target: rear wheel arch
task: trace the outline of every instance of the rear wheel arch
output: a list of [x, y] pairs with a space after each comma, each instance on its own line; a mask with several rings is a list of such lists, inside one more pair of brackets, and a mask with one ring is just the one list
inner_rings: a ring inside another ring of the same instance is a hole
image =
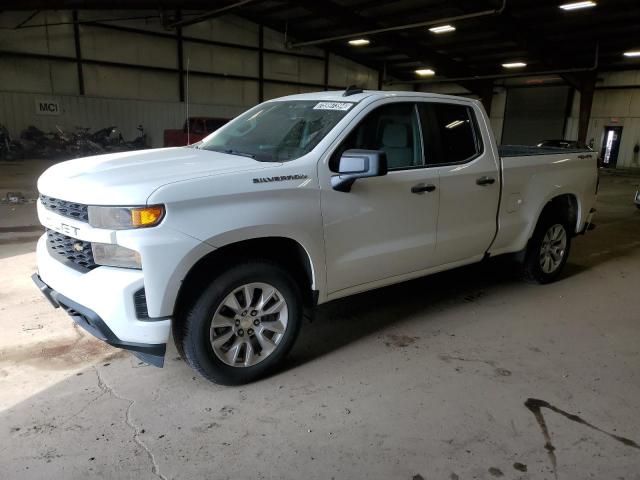
[[[572, 229], [572, 234], [575, 234], [579, 230], [578, 221], [580, 217], [580, 204], [576, 195], [571, 193], [566, 193], [555, 196], [546, 202], [539, 215], [533, 229], [544, 219], [551, 215], [557, 218], [565, 220]], [[533, 230], [530, 234], [533, 235]]]

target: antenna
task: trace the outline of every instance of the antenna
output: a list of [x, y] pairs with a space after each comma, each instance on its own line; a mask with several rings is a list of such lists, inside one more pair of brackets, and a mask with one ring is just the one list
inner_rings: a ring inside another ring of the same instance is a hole
[[356, 94], [363, 93], [363, 89], [358, 87], [355, 85], [349, 85], [345, 90], [342, 96], [345, 97]]
[[190, 130], [189, 107], [189, 75], [190, 61], [190, 57], [188, 57], [187, 60], [186, 72], [185, 91], [185, 97], [186, 115], [187, 137], [187, 145], [191, 144], [190, 143]]

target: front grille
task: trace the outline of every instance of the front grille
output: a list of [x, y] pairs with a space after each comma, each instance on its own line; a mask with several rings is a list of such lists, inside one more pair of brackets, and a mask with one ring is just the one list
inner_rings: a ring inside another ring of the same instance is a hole
[[67, 201], [43, 195], [40, 195], [40, 199], [44, 207], [49, 210], [57, 213], [66, 217], [88, 223], [88, 206], [86, 205]]
[[99, 266], [94, 260], [90, 242], [87, 242], [64, 235], [53, 230], [47, 229], [47, 245], [49, 250], [56, 259], [79, 271], [85, 272], [93, 269]]

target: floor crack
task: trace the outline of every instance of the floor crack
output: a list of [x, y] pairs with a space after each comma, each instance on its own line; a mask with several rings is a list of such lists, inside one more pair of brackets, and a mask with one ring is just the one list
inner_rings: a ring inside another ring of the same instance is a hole
[[97, 367], [93, 365], [98, 381], [98, 386], [103, 392], [123, 401], [129, 402], [125, 415], [125, 422], [129, 428], [133, 429], [133, 441], [141, 448], [145, 451], [151, 464], [151, 472], [157, 477], [163, 480], [167, 480], [166, 476], [160, 473], [158, 464], [154, 455], [144, 442], [139, 438], [140, 428], [132, 421], [131, 414], [131, 410], [135, 404], [135, 400], [124, 397], [119, 394], [104, 380]]

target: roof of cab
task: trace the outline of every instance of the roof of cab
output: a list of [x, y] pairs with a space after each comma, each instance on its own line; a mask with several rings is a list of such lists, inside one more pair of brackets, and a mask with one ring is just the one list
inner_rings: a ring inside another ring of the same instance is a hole
[[456, 96], [432, 93], [422, 92], [394, 91], [365, 90], [361, 93], [356, 93], [344, 96], [345, 90], [336, 90], [334, 91], [325, 91], [297, 94], [278, 98], [273, 100], [303, 100], [320, 101], [324, 100], [328, 101], [359, 102], [367, 98], [371, 100], [375, 99], [395, 97], [406, 97], [429, 98], [433, 98], [455, 100], [466, 100], [474, 102], [479, 101], [466, 97]]

